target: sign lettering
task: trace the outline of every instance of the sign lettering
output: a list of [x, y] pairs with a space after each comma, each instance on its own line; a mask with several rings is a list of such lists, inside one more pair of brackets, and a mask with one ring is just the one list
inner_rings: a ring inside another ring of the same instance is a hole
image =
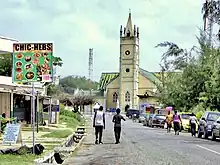
[[20, 124], [12, 124], [8, 123], [5, 129], [5, 133], [4, 134], [2, 143], [5, 144], [16, 144], [20, 139], [21, 141], [21, 133]]
[[51, 43], [14, 43], [13, 46], [13, 82], [19, 83], [32, 82], [52, 82], [53, 80], [53, 44]]

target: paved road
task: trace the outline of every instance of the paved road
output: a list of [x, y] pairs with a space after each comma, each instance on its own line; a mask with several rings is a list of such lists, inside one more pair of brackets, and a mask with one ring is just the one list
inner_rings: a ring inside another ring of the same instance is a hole
[[193, 165], [197, 164], [206, 165], [215, 165], [219, 164], [220, 160], [220, 142], [214, 142], [210, 140], [206, 140], [202, 139], [194, 138], [185, 133], [178, 136], [172, 133], [168, 134], [165, 130], [161, 129], [152, 128], [144, 127], [140, 124], [136, 123], [133, 123], [129, 120], [123, 123], [123, 128], [122, 135], [121, 144], [114, 144], [113, 127], [111, 121], [111, 117], [108, 117], [107, 128], [104, 132], [104, 138], [103, 140], [104, 144], [98, 145], [94, 145], [94, 136], [91, 134], [87, 136], [83, 145], [76, 157], [71, 158], [66, 160], [64, 164], [69, 165], [75, 164], [76, 165], [135, 165]]

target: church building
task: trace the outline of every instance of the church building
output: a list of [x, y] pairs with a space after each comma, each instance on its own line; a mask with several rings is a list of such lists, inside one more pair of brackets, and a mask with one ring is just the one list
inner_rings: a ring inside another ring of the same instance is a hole
[[102, 73], [99, 86], [99, 90], [103, 91], [104, 97], [104, 104], [107, 109], [120, 107], [124, 112], [125, 108], [128, 104], [130, 108], [139, 109], [143, 105], [149, 105], [158, 106], [157, 91], [157, 84], [161, 82], [159, 76], [155, 73], [149, 72], [144, 69], [140, 68], [139, 64], [140, 60], [139, 41], [140, 34], [139, 31], [139, 27], [133, 26], [132, 24], [131, 13], [130, 11], [126, 27], [121, 26], [120, 31], [120, 51], [119, 72]]

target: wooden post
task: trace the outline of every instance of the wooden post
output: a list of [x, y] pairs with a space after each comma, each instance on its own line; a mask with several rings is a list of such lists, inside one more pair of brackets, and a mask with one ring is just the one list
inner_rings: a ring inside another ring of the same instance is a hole
[[10, 95], [10, 118], [14, 117], [14, 98], [13, 100], [14, 96], [13, 98], [14, 94], [13, 90], [11, 90]]

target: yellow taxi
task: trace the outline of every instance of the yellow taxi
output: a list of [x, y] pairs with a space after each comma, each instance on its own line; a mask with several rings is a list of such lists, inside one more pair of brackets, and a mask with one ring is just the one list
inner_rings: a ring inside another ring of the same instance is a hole
[[[189, 121], [191, 113], [180, 113], [180, 115], [182, 122], [182, 127], [184, 131], [186, 131], [190, 132], [190, 126]], [[196, 123], [196, 131], [198, 131], [198, 126]]]

